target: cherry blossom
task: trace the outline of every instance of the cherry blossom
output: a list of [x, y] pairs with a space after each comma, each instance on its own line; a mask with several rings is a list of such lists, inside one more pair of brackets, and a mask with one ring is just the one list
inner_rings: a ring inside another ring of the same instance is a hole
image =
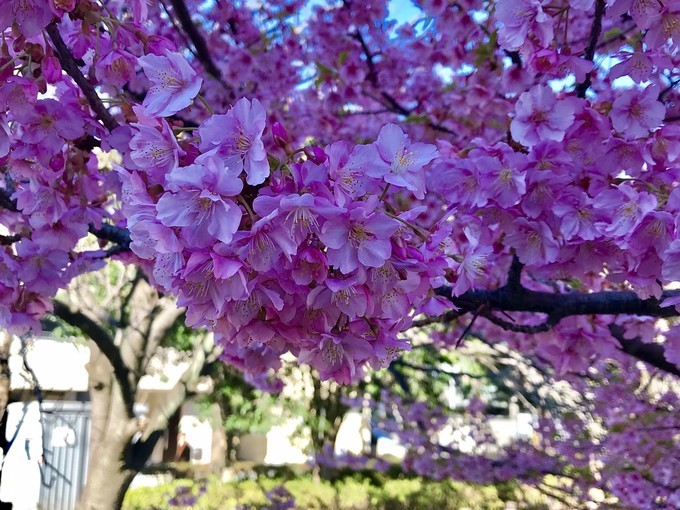
[[627, 137], [634, 138], [648, 135], [649, 131], [654, 129], [660, 126], [665, 114], [665, 110], [664, 105], [657, 101], [658, 93], [658, 88], [653, 86], [648, 86], [641, 94], [631, 93], [617, 97], [613, 104], [611, 115], [612, 124], [615, 130], [622, 133]]
[[144, 100], [143, 105], [149, 115], [166, 116], [172, 115], [189, 106], [200, 90], [203, 80], [196, 73], [182, 56], [166, 49], [162, 55], [149, 54], [139, 58], [138, 61], [147, 77], [153, 84]]
[[226, 115], [214, 115], [199, 127], [199, 134], [201, 138], [201, 150], [209, 152], [211, 148], [214, 154], [223, 157], [227, 156], [226, 162], [229, 166], [238, 167], [246, 171], [248, 184], [254, 185], [262, 183], [268, 175], [269, 167], [261, 138], [265, 127], [265, 112], [260, 102], [256, 98], [251, 102], [246, 99], [240, 99]]
[[567, 100], [559, 101], [555, 98], [554, 93], [546, 86], [535, 86], [530, 91], [522, 93], [515, 107], [516, 115], [511, 124], [511, 132], [515, 140], [527, 146], [533, 146], [544, 140], [562, 141], [567, 129], [574, 120], [575, 108], [573, 102]]
[[[284, 353], [312, 366], [322, 378], [351, 384], [394, 362], [418, 338], [444, 350], [465, 343], [471, 331], [495, 346], [542, 364], [545, 372], [574, 390], [580, 411], [540, 418], [535, 444], [516, 444], [492, 458], [443, 449], [431, 439], [447, 421], [443, 413], [420, 404], [404, 407], [402, 425], [390, 425], [419, 456], [406, 459], [407, 471], [479, 481], [520, 479], [536, 483], [548, 471], [572, 475], [573, 498], [586, 507], [591, 489], [599, 489], [623, 508], [676, 505], [678, 469], [672, 434], [677, 397], [643, 383], [658, 378], [673, 382], [678, 370], [677, 319], [680, 298], [671, 284], [680, 279], [679, 106], [677, 3], [639, 0], [589, 1], [416, 2], [422, 14], [413, 20], [390, 19], [386, 1], [309, 6], [307, 2], [258, 2], [220, 6], [185, 0], [195, 32], [159, 7], [141, 2], [7, 0], [0, 11], [0, 223], [0, 323], [14, 332], [37, 331], [55, 293], [77, 276], [115, 259], [138, 265], [152, 283], [186, 309], [185, 324], [213, 331], [224, 361], [244, 370], [252, 383], [275, 390]], [[480, 399], [467, 405], [479, 444], [486, 444]]]

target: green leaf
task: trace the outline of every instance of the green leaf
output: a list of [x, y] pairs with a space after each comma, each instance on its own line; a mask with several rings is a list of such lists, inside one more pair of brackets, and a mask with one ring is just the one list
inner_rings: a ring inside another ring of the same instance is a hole
[[317, 62], [316, 63], [317, 68], [322, 76], [334, 75], [338, 73], [333, 69], [321, 63]]
[[340, 67], [344, 64], [347, 59], [349, 55], [349, 52], [345, 51], [342, 52], [338, 54], [338, 67]]
[[604, 33], [603, 38], [604, 40], [613, 39], [623, 34], [622, 30], [618, 27], [614, 27]]

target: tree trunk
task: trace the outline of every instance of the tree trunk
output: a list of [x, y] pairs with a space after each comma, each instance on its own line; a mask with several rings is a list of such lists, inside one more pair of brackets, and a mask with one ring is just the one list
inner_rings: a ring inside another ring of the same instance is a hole
[[88, 366], [92, 414], [87, 482], [79, 499], [78, 510], [116, 510], [121, 508], [125, 493], [136, 473], [126, 467], [126, 453], [131, 444], [137, 428], [134, 418], [129, 417], [119, 388], [110, 366], [95, 346], [91, 346], [92, 357]]
[[[10, 388], [9, 355], [12, 337], [8, 332], [4, 331], [0, 333], [0, 423], [2, 422], [9, 398]], [[4, 435], [0, 440], [0, 444], [4, 445]]]
[[77, 510], [117, 510], [121, 508], [126, 491], [136, 474], [145, 466], [158, 440], [162, 435], [163, 429], [153, 431], [144, 437], [143, 433], [146, 422], [128, 415], [120, 388], [109, 365], [103, 356], [96, 356], [96, 348], [92, 346], [93, 357], [87, 367], [90, 375], [91, 417], [90, 445], [87, 481], [77, 505]]
[[116, 320], [117, 327], [112, 335], [107, 329], [112, 315], [89, 302], [84, 308], [82, 299], [72, 299], [70, 304], [54, 300], [54, 312], [57, 317], [80, 329], [90, 340], [90, 360], [87, 366], [92, 407], [89, 457], [87, 481], [79, 500], [77, 510], [117, 510], [121, 508], [125, 494], [135, 475], [143, 469], [168, 425], [168, 418], [176, 413], [195, 386], [206, 363], [213, 363], [218, 355], [210, 335], [196, 336], [189, 366], [175, 386], [167, 391], [163, 398], [149, 405], [145, 417], [135, 416], [134, 405], [139, 400], [138, 387], [141, 377], [147, 372], [151, 358], [183, 312], [172, 299], [159, 296], [156, 290], [141, 278], [134, 278], [121, 302], [114, 306], [109, 302], [107, 306], [120, 312]]
[[109, 361], [98, 349], [94, 343], [90, 343], [91, 357], [88, 367], [90, 392], [92, 404], [92, 417], [90, 439], [90, 449], [87, 481], [79, 500], [77, 510], [120, 510], [125, 494], [135, 475], [144, 468], [156, 444], [168, 426], [168, 419], [178, 411], [187, 398], [187, 388], [192, 386], [198, 380], [201, 368], [206, 360], [205, 348], [209, 337], [197, 342], [192, 359], [192, 364], [177, 385], [169, 390], [159, 406], [151, 406], [145, 419], [130, 417], [120, 386]]
[[181, 416], [181, 411], [179, 408], [170, 418], [168, 421], [167, 434], [167, 442], [163, 454], [163, 462], [168, 463], [177, 460], [178, 442], [179, 428]]
[[122, 468], [120, 459], [124, 456], [124, 451], [120, 444], [108, 443], [106, 448], [100, 449], [101, 457], [95, 459], [94, 465], [89, 466], [90, 474], [86, 485], [77, 505], [77, 510], [120, 510], [125, 494], [136, 473]]

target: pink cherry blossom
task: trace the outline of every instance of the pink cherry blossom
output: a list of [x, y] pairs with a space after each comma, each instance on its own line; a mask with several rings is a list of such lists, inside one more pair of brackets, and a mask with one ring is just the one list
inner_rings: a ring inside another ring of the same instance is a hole
[[517, 230], [506, 237], [506, 242], [515, 249], [521, 262], [528, 265], [541, 263], [543, 261], [552, 262], [556, 260], [559, 252], [559, 245], [548, 225], [543, 222], [528, 221], [523, 218], [518, 218], [513, 223], [513, 227]]
[[353, 159], [354, 163], [363, 168], [368, 176], [376, 178], [382, 178], [386, 183], [399, 187], [403, 187], [414, 193], [417, 198], [424, 199], [425, 187], [425, 178], [423, 167], [432, 161], [437, 155], [437, 148], [433, 145], [418, 143], [411, 143], [409, 138], [400, 127], [394, 124], [389, 124], [382, 128], [375, 144], [359, 147]]
[[228, 166], [245, 170], [248, 184], [254, 185], [261, 184], [269, 174], [269, 165], [263, 143], [261, 139], [265, 126], [266, 117], [264, 109], [257, 99], [250, 101], [244, 98], [238, 101], [226, 115], [215, 115], [199, 126], [199, 134], [201, 138], [201, 150], [208, 151], [225, 159]]
[[161, 123], [161, 132], [154, 126], [148, 126], [140, 124], [135, 125], [136, 132], [130, 141], [130, 158], [139, 169], [144, 170], [153, 175], [157, 181], [162, 182], [164, 176], [172, 171], [178, 165], [180, 155], [186, 154], [180, 148], [169, 124], [163, 119]]
[[165, 49], [163, 55], [149, 54], [139, 58], [138, 61], [147, 77], [153, 84], [150, 88], [142, 104], [149, 115], [162, 116], [170, 116], [189, 106], [200, 91], [203, 81], [180, 54]]
[[496, 5], [496, 16], [502, 24], [499, 34], [499, 41], [506, 49], [515, 50], [522, 46], [525, 40], [530, 34], [536, 36], [542, 45], [546, 46], [553, 36], [553, 20], [543, 9], [545, 2], [537, 0], [522, 0], [518, 1], [502, 0]]
[[32, 37], [40, 34], [43, 28], [47, 26], [53, 17], [53, 13], [49, 6], [47, 0], [8, 0], [2, 4], [0, 11], [0, 31], [3, 31], [15, 22], [20, 32], [26, 37]]
[[159, 221], [169, 227], [182, 227], [188, 242], [196, 246], [205, 246], [217, 239], [228, 244], [240, 225], [242, 213], [240, 209], [231, 198], [239, 194], [243, 185], [230, 169], [224, 167], [218, 160], [209, 159], [204, 166], [196, 164], [185, 167], [176, 168], [168, 177], [171, 191], [166, 193], [160, 198], [156, 207]]
[[98, 61], [95, 70], [97, 78], [102, 82], [106, 82], [110, 83], [116, 87], [123, 87], [132, 77], [134, 73], [135, 59], [134, 55], [124, 50], [117, 49], [113, 49]]
[[619, 95], [614, 102], [611, 114], [612, 124], [615, 130], [621, 133], [628, 138], [636, 138], [648, 135], [650, 131], [660, 126], [665, 114], [665, 109], [662, 103], [657, 100], [659, 91], [657, 87], [653, 86], [649, 86], [641, 92], [634, 92]]
[[558, 101], [553, 92], [546, 86], [535, 86], [530, 91], [522, 93], [514, 109], [516, 113], [510, 127], [513, 138], [524, 145], [533, 146], [544, 140], [562, 141], [567, 129], [574, 121], [575, 107], [569, 100]]
[[376, 203], [356, 203], [336, 217], [329, 219], [325, 222], [319, 237], [329, 250], [327, 254], [329, 264], [339, 269], [343, 274], [349, 274], [362, 264], [368, 267], [381, 267], [391, 254], [391, 248], [390, 237], [399, 229], [399, 223], [374, 209]]
[[11, 133], [9, 128], [2, 118], [0, 118], [0, 158], [6, 156], [9, 152], [11, 144]]
[[331, 378], [346, 384], [356, 380], [360, 372], [358, 365], [369, 358], [373, 354], [373, 350], [368, 342], [348, 334], [339, 336], [324, 334], [316, 346], [313, 341], [308, 342], [314, 346], [301, 352], [300, 357], [304, 362], [308, 362], [318, 370], [320, 378], [324, 380]]

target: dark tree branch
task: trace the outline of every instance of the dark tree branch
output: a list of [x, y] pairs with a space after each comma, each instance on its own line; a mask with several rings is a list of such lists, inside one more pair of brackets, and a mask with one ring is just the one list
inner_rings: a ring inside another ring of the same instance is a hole
[[19, 212], [17, 205], [17, 200], [11, 198], [12, 194], [11, 190], [5, 189], [0, 189], [0, 207], [12, 212]]
[[133, 406], [135, 400], [133, 388], [130, 378], [130, 370], [123, 360], [119, 348], [115, 344], [113, 337], [103, 328], [92, 319], [80, 311], [71, 309], [68, 305], [58, 300], [53, 299], [54, 315], [58, 317], [65, 322], [79, 329], [88, 337], [93, 340], [99, 349], [109, 362], [113, 369], [114, 375], [120, 387], [122, 396], [125, 403], [127, 413], [129, 418], [134, 418]]
[[91, 233], [100, 239], [112, 242], [112, 243], [116, 244], [119, 251], [129, 251], [131, 241], [130, 232], [126, 229], [102, 222], [101, 228], [97, 228], [92, 224], [89, 225], [89, 232]]
[[14, 235], [0, 235], [0, 245], [4, 246], [8, 246], [13, 244], [17, 242], [22, 239], [22, 236], [16, 234]]
[[480, 306], [486, 306], [489, 311], [546, 313], [557, 324], [562, 318], [580, 315], [617, 315], [622, 314], [666, 318], [680, 315], [673, 306], [661, 308], [660, 302], [669, 297], [680, 295], [680, 291], [664, 291], [661, 300], [653, 298], [643, 300], [631, 291], [606, 291], [589, 293], [579, 292], [560, 294], [530, 290], [523, 287], [514, 288], [506, 286], [492, 290], [471, 290], [458, 297], [452, 296], [450, 287], [437, 289], [437, 294], [447, 298], [459, 309], [458, 313], [462, 314], [478, 310]]
[[550, 316], [542, 323], [535, 325], [529, 325], [519, 324], [501, 319], [491, 313], [489, 313], [482, 316], [494, 324], [506, 330], [516, 332], [531, 334], [546, 332], [553, 328], [559, 321], [556, 317]]
[[189, 39], [187, 39], [186, 35], [178, 25], [176, 19], [168, 8], [163, 0], [160, 0], [160, 4], [171, 23], [176, 32], [182, 40], [187, 48], [197, 60], [199, 57], [192, 45]]
[[[666, 318], [680, 315], [674, 306], [661, 307], [661, 302], [667, 298], [680, 295], [678, 290], [664, 291], [660, 300], [654, 298], [641, 299], [632, 291], [575, 292], [562, 294], [534, 291], [513, 283], [517, 280], [513, 275], [519, 266], [517, 261], [513, 260], [507, 285], [493, 290], [471, 290], [458, 297], [453, 296], [450, 288], [437, 288], [437, 294], [447, 298], [458, 308], [450, 319], [472, 312], [478, 315], [480, 309], [484, 311], [483, 316], [488, 320], [506, 330], [530, 334], [548, 331], [566, 317], [582, 315], [627, 315]], [[656, 344], [646, 344], [638, 339], [628, 340], [617, 334], [619, 326], [611, 325], [610, 329], [621, 344], [621, 351], [642, 360], [663, 371], [680, 376], [680, 369], [665, 359], [663, 346]], [[494, 311], [507, 312], [529, 312], [546, 314], [548, 319], [537, 325], [523, 325], [503, 320], [493, 314]], [[423, 323], [415, 322], [414, 327], [434, 322], [427, 318]], [[440, 322], [445, 322], [446, 316], [440, 318]]]
[[366, 58], [367, 65], [369, 69], [368, 77], [372, 84], [377, 88], [379, 87], [377, 73], [373, 59], [374, 55], [370, 51], [360, 31], [356, 30], [358, 31], [352, 35], [360, 44]]
[[[584, 52], [583, 58], [590, 61], [594, 61], [595, 52], [602, 28], [602, 20], [606, 7], [605, 0], [595, 0], [595, 11], [588, 42]], [[584, 98], [588, 89], [591, 85], [591, 73], [595, 71], [591, 71], [583, 82], [577, 85], [575, 89], [578, 98]]]
[[52, 41], [63, 70], [75, 81], [85, 96], [90, 106], [95, 113], [97, 117], [110, 132], [120, 125], [111, 115], [100, 99], [92, 84], [82, 73], [77, 63], [62, 38], [56, 25], [52, 23], [45, 28]]
[[397, 102], [395, 98], [386, 92], [382, 91], [381, 95], [387, 102], [390, 108], [393, 112], [398, 113], [405, 116], [409, 116], [413, 111], [412, 109], [408, 109]]
[[455, 348], [459, 347], [466, 336], [468, 335], [477, 319], [481, 314], [486, 314], [486, 305], [480, 305], [478, 309], [475, 311], [473, 316], [469, 323], [459, 337], [455, 344]]
[[141, 269], [137, 268], [134, 277], [130, 283], [130, 287], [125, 296], [123, 296], [120, 302], [119, 313], [119, 327], [126, 328], [130, 325], [129, 318], [129, 304], [135, 291], [136, 287], [144, 278]]
[[192, 20], [189, 12], [183, 0], [171, 0], [174, 12], [184, 31], [190, 39], [195, 49], [198, 59], [206, 71], [215, 78], [221, 79], [222, 75], [220, 71], [214, 63], [211, 56], [204, 38]]
[[509, 288], [513, 289], [517, 289], [521, 287], [521, 274], [524, 266], [519, 260], [518, 256], [513, 254], [511, 265], [508, 274], [506, 285]]
[[411, 395], [411, 389], [407, 379], [397, 368], [393, 362], [387, 367], [387, 371], [391, 374], [395, 381], [406, 395]]
[[621, 325], [615, 324], [610, 324], [609, 329], [613, 337], [617, 339], [621, 345], [621, 351], [649, 364], [663, 371], [680, 377], [680, 368], [665, 359], [663, 346], [659, 344], [647, 343], [643, 342], [639, 337], [632, 339], [624, 338], [625, 330]]
[[[88, 231], [100, 239], [108, 241], [115, 245], [107, 250], [106, 255], [111, 256], [123, 252], [129, 251], [131, 242], [130, 233], [127, 229], [115, 226], [104, 222], [101, 227], [97, 228], [91, 223]], [[12, 193], [6, 189], [0, 189], [0, 207], [12, 212], [22, 212], [18, 209], [16, 199], [11, 199]], [[21, 236], [17, 234], [9, 236], [0, 236], [0, 245], [9, 245], [20, 240]]]
[[455, 320], [468, 311], [461, 312], [457, 310], [452, 310], [447, 312], [440, 316], [432, 316], [421, 319], [413, 322], [411, 327], [418, 328], [438, 323], [449, 323]]

